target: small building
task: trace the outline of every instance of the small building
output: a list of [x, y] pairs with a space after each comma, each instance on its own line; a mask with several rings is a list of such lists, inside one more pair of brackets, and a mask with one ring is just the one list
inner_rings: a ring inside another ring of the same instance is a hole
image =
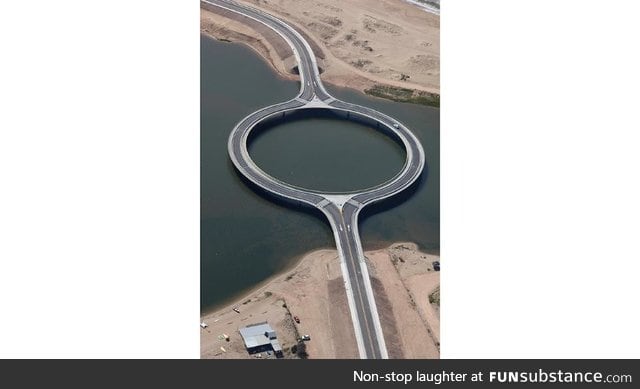
[[278, 358], [283, 356], [281, 345], [278, 342], [275, 330], [266, 322], [261, 323], [253, 324], [243, 328], [240, 328], [239, 331], [243, 339], [247, 351], [251, 354], [268, 351], [273, 351]]

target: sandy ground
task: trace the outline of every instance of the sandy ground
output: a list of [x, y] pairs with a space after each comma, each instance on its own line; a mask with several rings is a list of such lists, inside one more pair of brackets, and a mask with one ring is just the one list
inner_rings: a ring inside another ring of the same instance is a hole
[[[286, 358], [296, 358], [289, 350], [301, 335], [308, 334], [312, 339], [306, 343], [309, 358], [358, 358], [357, 348], [353, 334], [353, 328], [336, 250], [319, 250], [304, 256], [297, 267], [278, 276], [268, 283], [228, 306], [205, 315], [201, 319], [209, 326], [201, 330], [201, 357], [206, 358], [231, 358], [238, 359], [257, 358], [246, 353], [238, 328], [251, 324], [268, 321], [276, 331]], [[413, 243], [397, 243], [385, 249], [365, 253], [371, 273], [375, 296], [389, 353], [392, 358], [439, 358], [439, 313], [437, 307], [429, 303], [429, 294], [439, 286], [439, 273], [434, 271], [431, 264], [439, 257], [420, 252]], [[300, 318], [300, 323], [295, 323], [293, 316]], [[232, 308], [237, 308], [241, 313], [236, 313]], [[229, 337], [228, 341], [224, 338], [223, 333]], [[262, 358], [268, 357], [263, 353]]]
[[392, 246], [387, 250], [400, 278], [410, 297], [410, 303], [418, 312], [425, 323], [427, 330], [435, 344], [439, 347], [440, 337], [439, 305], [429, 303], [429, 296], [437, 290], [439, 290], [440, 282], [439, 272], [433, 271], [433, 261], [440, 261], [439, 256], [422, 253], [417, 250], [417, 246], [412, 243], [400, 243]]
[[[357, 89], [362, 91], [376, 84], [388, 85], [439, 94], [440, 85], [439, 56], [439, 16], [422, 11], [417, 6], [398, 0], [246, 0], [238, 1], [262, 9], [280, 17], [309, 37], [319, 48], [323, 59], [319, 62], [323, 70], [323, 80], [341, 86]], [[294, 59], [289, 57], [282, 59], [282, 50], [277, 54], [281, 39], [271, 36], [253, 23], [240, 20], [231, 20], [228, 15], [210, 12], [204, 9], [201, 13], [201, 31], [216, 38], [247, 43], [262, 55], [285, 77], [291, 77], [290, 72]]]

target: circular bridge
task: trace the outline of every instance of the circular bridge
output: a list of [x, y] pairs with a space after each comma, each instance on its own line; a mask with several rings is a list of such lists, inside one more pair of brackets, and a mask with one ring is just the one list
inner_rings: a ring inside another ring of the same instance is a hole
[[[299, 97], [292, 100], [261, 109], [244, 118], [233, 130], [229, 138], [228, 148], [230, 157], [236, 167], [247, 179], [265, 190], [290, 200], [298, 201], [319, 208], [331, 203], [341, 206], [349, 202], [359, 207], [394, 195], [402, 191], [412, 184], [420, 175], [424, 166], [424, 153], [420, 144], [413, 134], [403, 125], [389, 117], [376, 111], [357, 105], [335, 100], [329, 104], [314, 102], [303, 102]], [[247, 143], [251, 132], [262, 122], [290, 111], [324, 109], [343, 111], [350, 115], [363, 117], [374, 121], [380, 126], [397, 137], [404, 146], [406, 153], [406, 159], [403, 167], [399, 173], [390, 180], [375, 187], [364, 190], [345, 193], [323, 192], [301, 188], [276, 179], [258, 167], [249, 154]]]
[[[235, 12], [268, 26], [280, 35], [291, 47], [297, 60], [301, 85], [299, 94], [291, 100], [263, 108], [242, 119], [231, 132], [228, 143], [229, 156], [239, 172], [254, 184], [266, 191], [289, 200], [297, 201], [318, 208], [328, 219], [332, 228], [341, 263], [342, 272], [360, 358], [388, 358], [385, 342], [358, 230], [357, 216], [364, 206], [402, 192], [418, 179], [424, 167], [425, 157], [421, 144], [412, 132], [400, 122], [376, 110], [336, 99], [327, 92], [321, 81], [315, 56], [307, 41], [294, 29], [282, 21], [262, 11], [227, 0], [201, 0], [206, 4]], [[376, 123], [377, 127], [393, 134], [405, 146], [406, 158], [403, 168], [395, 177], [375, 187], [360, 191], [344, 193], [329, 193], [300, 188], [277, 179], [268, 174], [258, 167], [249, 154], [247, 144], [250, 132], [263, 121], [294, 111], [308, 109], [326, 109], [345, 112], [349, 115], [368, 119]]]

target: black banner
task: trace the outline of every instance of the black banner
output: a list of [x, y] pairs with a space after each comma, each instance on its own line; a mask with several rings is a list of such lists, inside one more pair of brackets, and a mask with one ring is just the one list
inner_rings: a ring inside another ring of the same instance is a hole
[[638, 360], [387, 360], [383, 361], [361, 360], [144, 360], [117, 360], [105, 361], [89, 360], [17, 361], [1, 361], [0, 370], [4, 382], [19, 382], [26, 387], [40, 383], [46, 378], [47, 385], [60, 383], [68, 386], [76, 383], [85, 387], [92, 382], [97, 384], [124, 387], [148, 386], [156, 384], [166, 387], [188, 387], [201, 386], [219, 388], [223, 387], [244, 388], [254, 384], [258, 387], [326, 387], [330, 385], [332, 389], [351, 387], [400, 388], [434, 386], [468, 386], [543, 385], [551, 387], [580, 387], [587, 386], [596, 387], [622, 385], [630, 388], [638, 376], [639, 365]]

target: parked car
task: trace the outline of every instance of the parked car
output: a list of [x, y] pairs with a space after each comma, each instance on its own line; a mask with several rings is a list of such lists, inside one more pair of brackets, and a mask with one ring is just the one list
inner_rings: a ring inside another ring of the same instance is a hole
[[306, 335], [303, 335], [301, 339], [304, 341], [309, 341], [310, 339], [310, 335], [304, 334]]
[[431, 264], [433, 265], [433, 269], [436, 271], [440, 271], [440, 263], [439, 261], [435, 261]]
[[298, 316], [294, 316], [294, 318], [295, 322], [299, 324], [300, 322], [300, 320]]

